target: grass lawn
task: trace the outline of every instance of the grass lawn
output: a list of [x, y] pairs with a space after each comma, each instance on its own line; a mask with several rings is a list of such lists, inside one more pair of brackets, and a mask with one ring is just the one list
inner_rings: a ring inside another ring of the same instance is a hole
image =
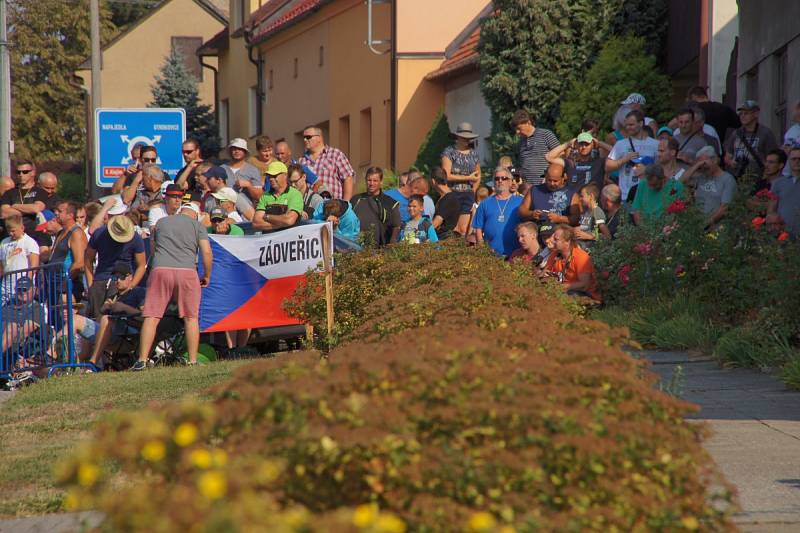
[[206, 390], [211, 386], [226, 379], [234, 368], [247, 364], [246, 359], [218, 362], [195, 368], [160, 368], [138, 373], [108, 373], [54, 377], [18, 391], [12, 398], [0, 405], [0, 458], [0, 516], [5, 517], [47, 513], [60, 511], [63, 493], [53, 485], [53, 467], [80, 441], [88, 437], [95, 422], [113, 410], [127, 410], [147, 407], [149, 403], [194, 396], [201, 400], [207, 398]]

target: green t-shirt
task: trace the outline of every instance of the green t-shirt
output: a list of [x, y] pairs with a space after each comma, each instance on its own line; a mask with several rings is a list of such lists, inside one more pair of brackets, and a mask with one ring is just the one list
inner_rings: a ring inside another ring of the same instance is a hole
[[[229, 231], [228, 235], [239, 236], [244, 236], [244, 230], [236, 224], [229, 224], [230, 231]], [[214, 231], [213, 226], [208, 227], [208, 233], [211, 234], [217, 233]]]
[[668, 206], [675, 200], [683, 198], [683, 186], [681, 182], [670, 178], [659, 191], [654, 191], [648, 186], [646, 181], [641, 181], [632, 204], [632, 211], [638, 211], [644, 219], [658, 218], [664, 215]]
[[257, 205], [256, 210], [265, 211], [268, 206], [273, 205], [282, 205], [286, 206], [288, 210], [296, 211], [298, 214], [302, 214], [304, 205], [302, 193], [293, 187], [288, 187], [286, 191], [277, 196], [269, 192], [262, 195]]

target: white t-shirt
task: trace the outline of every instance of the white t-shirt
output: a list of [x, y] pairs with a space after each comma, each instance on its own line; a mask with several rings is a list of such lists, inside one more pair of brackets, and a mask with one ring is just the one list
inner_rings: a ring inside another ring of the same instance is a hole
[[2, 261], [4, 272], [23, 270], [30, 267], [29, 258], [30, 254], [39, 254], [39, 246], [35, 240], [26, 234], [23, 234], [22, 238], [16, 241], [12, 240], [11, 237], [7, 237], [0, 242], [0, 261]]
[[[650, 137], [646, 137], [642, 139], [625, 138], [617, 142], [614, 146], [608, 157], [611, 160], [618, 160], [625, 156], [625, 154], [635, 151], [641, 156], [649, 156], [655, 160], [659, 142], [658, 140]], [[633, 174], [633, 170], [632, 165], [625, 164], [619, 170], [619, 185], [622, 194], [621, 198], [625, 201], [631, 188], [638, 183], [638, 179]], [[635, 150], [631, 150], [631, 142], [632, 142]]]
[[243, 222], [243, 219], [241, 215], [235, 210], [228, 213], [227, 214], [228, 218], [235, 221], [233, 222], [239, 223]]
[[[790, 147], [796, 145], [800, 145], [800, 124], [796, 123], [789, 128], [786, 132], [784, 136], [783, 145]], [[784, 176], [791, 176], [791, 172], [788, 161], [784, 168], [783, 173]]]
[[156, 223], [162, 218], [168, 216], [164, 205], [160, 204], [151, 208], [148, 212], [148, 216], [147, 223], [148, 228], [155, 228]]

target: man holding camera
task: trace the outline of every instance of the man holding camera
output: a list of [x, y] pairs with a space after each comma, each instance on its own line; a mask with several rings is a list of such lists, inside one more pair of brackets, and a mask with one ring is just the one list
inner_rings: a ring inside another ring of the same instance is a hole
[[605, 164], [606, 172], [613, 172], [619, 170], [619, 186], [624, 200], [629, 200], [629, 193], [633, 186], [638, 184], [638, 177], [634, 176], [632, 160], [645, 156], [655, 159], [659, 144], [658, 140], [649, 137], [644, 127], [644, 114], [638, 110], [632, 110], [626, 116], [624, 122], [626, 137], [618, 141], [610, 152]]
[[766, 154], [779, 147], [774, 134], [767, 126], [759, 123], [758, 116], [760, 109], [758, 102], [751, 100], [747, 100], [737, 109], [742, 126], [735, 130], [734, 134], [729, 136], [725, 143], [725, 165], [737, 179], [748, 172], [760, 176], [763, 171]]

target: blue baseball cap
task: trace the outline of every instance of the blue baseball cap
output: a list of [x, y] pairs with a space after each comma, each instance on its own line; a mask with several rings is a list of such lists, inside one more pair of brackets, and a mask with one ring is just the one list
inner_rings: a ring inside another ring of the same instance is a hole
[[650, 165], [655, 163], [655, 159], [649, 156], [641, 156], [632, 160], [632, 163], [637, 164]]
[[225, 171], [222, 167], [218, 166], [212, 166], [202, 174], [207, 178], [213, 178], [211, 177], [217, 178], [223, 181], [227, 181], [227, 175]]

